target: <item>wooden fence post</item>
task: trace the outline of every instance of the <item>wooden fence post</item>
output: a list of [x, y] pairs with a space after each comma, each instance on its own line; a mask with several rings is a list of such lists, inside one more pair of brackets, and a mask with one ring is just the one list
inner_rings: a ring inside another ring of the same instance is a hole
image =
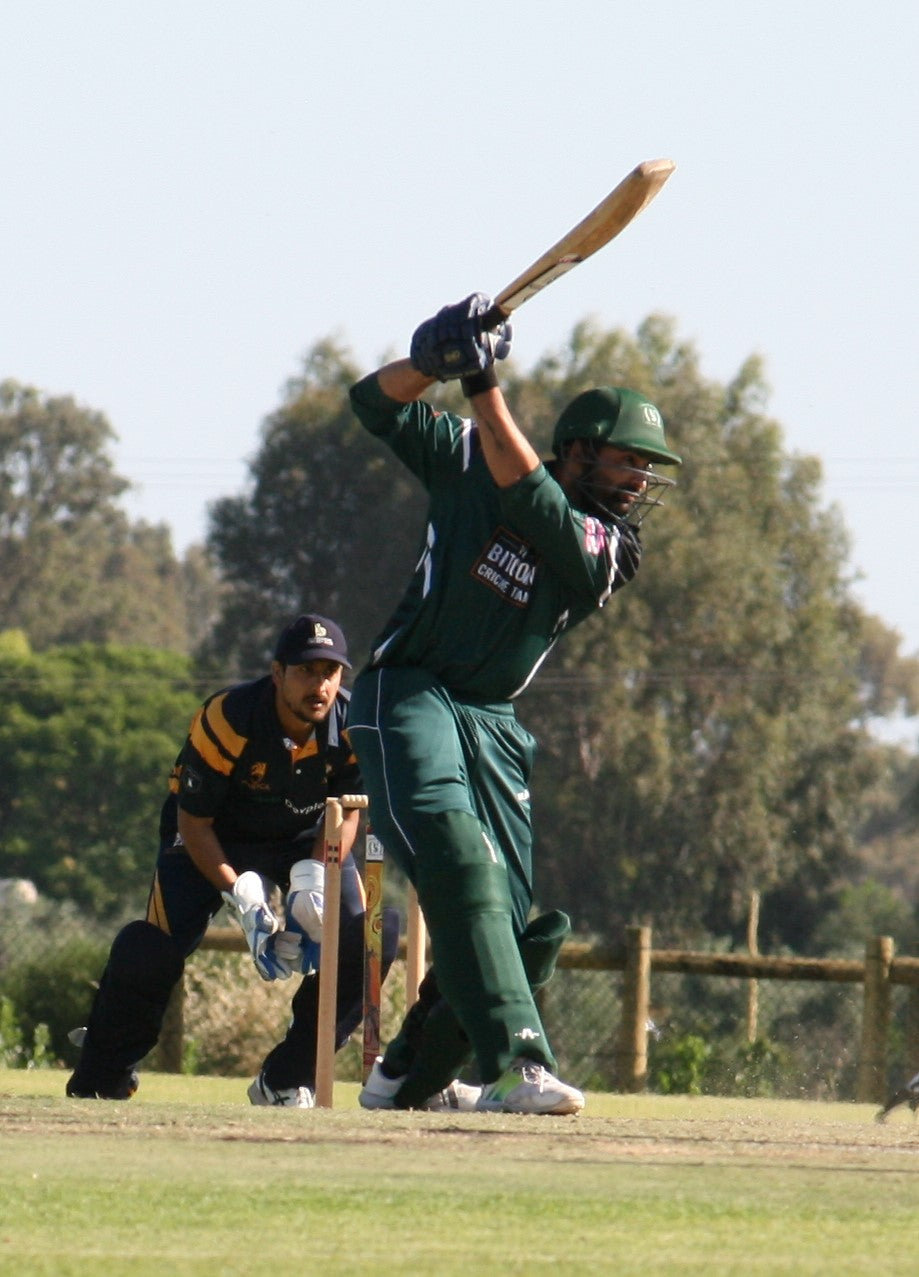
[[[756, 978], [748, 981], [747, 990], [746, 1035], [748, 1044], [755, 1042], [758, 1036], [758, 1011], [759, 1007], [758, 996], [759, 987]], [[750, 895], [747, 934], [747, 951], [752, 956], [758, 956], [758, 931], [760, 900], [760, 892], [753, 890]]]
[[183, 975], [173, 988], [165, 1014], [158, 1045], [159, 1067], [164, 1073], [182, 1073], [183, 1056], [185, 984]]
[[887, 1047], [890, 1023], [891, 1005], [890, 969], [894, 951], [894, 943], [891, 937], [880, 936], [867, 941], [866, 948], [861, 1045], [856, 1088], [856, 1100], [863, 1103], [883, 1103], [887, 1089]]
[[647, 1080], [647, 1029], [650, 1001], [651, 945], [651, 928], [647, 926], [626, 928], [626, 955], [622, 987], [621, 1013], [616, 1054], [616, 1078], [619, 1090], [635, 1093], [643, 1090]]
[[908, 988], [907, 1001], [905, 1041], [906, 1061], [906, 1068], [910, 1076], [919, 1069], [919, 987], [913, 986]]

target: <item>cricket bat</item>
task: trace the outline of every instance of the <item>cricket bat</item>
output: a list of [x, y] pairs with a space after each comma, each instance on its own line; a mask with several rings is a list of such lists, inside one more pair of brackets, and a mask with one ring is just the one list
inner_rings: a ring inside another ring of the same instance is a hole
[[482, 329], [488, 331], [510, 316], [512, 312], [549, 284], [595, 253], [627, 227], [638, 214], [654, 199], [675, 169], [675, 163], [667, 158], [641, 162], [583, 219], [501, 291], [482, 317]]

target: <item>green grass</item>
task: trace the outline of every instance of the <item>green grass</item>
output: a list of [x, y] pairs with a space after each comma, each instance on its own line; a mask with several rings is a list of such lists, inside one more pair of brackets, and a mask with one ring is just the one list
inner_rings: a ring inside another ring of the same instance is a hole
[[683, 1097], [593, 1095], [579, 1118], [365, 1113], [356, 1106], [356, 1087], [338, 1084], [334, 1111], [255, 1110], [245, 1100], [245, 1080], [144, 1075], [138, 1097], [126, 1104], [65, 1100], [63, 1072], [0, 1071], [0, 1273], [35, 1274], [145, 1274], [368, 1273], [395, 1268], [420, 1275], [461, 1273], [652, 1274], [913, 1274], [919, 1270], [919, 1125], [905, 1112], [878, 1126], [869, 1106]]

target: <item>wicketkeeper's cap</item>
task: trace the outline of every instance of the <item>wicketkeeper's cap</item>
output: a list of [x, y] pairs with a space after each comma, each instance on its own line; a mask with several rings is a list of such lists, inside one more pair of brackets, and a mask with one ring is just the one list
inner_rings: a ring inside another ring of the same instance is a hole
[[353, 668], [348, 656], [347, 645], [341, 628], [331, 619], [315, 614], [304, 614], [286, 626], [279, 636], [273, 658], [284, 665], [296, 665], [319, 659], [334, 661], [349, 669]]

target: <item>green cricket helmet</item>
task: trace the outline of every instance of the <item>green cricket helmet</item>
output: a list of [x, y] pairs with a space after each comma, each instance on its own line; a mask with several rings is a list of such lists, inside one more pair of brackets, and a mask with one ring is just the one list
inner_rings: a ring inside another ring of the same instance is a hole
[[668, 465], [682, 465], [682, 458], [668, 448], [661, 414], [654, 404], [635, 391], [618, 387], [599, 387], [584, 392], [575, 397], [561, 413], [554, 430], [552, 448], [556, 456], [561, 456], [567, 444], [576, 439], [582, 439], [601, 447], [609, 445], [647, 457], [650, 461]]

